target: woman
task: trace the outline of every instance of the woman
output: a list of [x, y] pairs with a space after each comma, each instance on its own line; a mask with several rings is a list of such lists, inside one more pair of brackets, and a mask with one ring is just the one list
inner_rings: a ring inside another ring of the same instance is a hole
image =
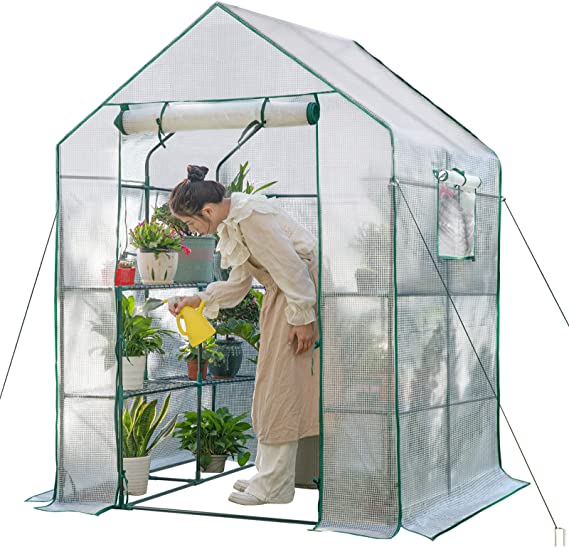
[[171, 213], [186, 223], [191, 231], [201, 234], [218, 232], [222, 268], [232, 267], [228, 280], [210, 283], [204, 291], [178, 301], [169, 311], [175, 316], [185, 305], [196, 307], [205, 299], [204, 316], [210, 319], [216, 319], [220, 308], [232, 308], [239, 304], [248, 293], [254, 277], [266, 288], [259, 320], [261, 335], [251, 413], [253, 430], [258, 440], [256, 460], [257, 473], [248, 481], [238, 479], [228, 500], [241, 504], [288, 503], [294, 498], [296, 457], [300, 439], [312, 440], [319, 435], [319, 350], [314, 348], [318, 336], [317, 313], [318, 260], [316, 238], [276, 204], [276, 199], [236, 192], [225, 198], [225, 187], [218, 181], [204, 180], [209, 168], [189, 165], [187, 177], [172, 190], [169, 202]]

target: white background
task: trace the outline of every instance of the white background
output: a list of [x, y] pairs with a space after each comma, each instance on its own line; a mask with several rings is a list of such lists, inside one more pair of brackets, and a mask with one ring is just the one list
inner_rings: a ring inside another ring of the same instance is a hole
[[[567, 169], [569, 112], [567, 104], [567, 34], [564, 2], [413, 1], [380, 2], [356, 0], [334, 4], [323, 0], [274, 2], [239, 0], [239, 6], [355, 40], [494, 149], [503, 163], [503, 192], [560, 302], [569, 314], [567, 271], [569, 176]], [[2, 295], [0, 373], [3, 381], [55, 210], [55, 143], [207, 9], [212, 2], [123, 0], [88, 2], [49, 1], [3, 4], [0, 26], [2, 65], [2, 153], [1, 277]], [[166, 544], [204, 542], [240, 544], [371, 545], [372, 539], [337, 533], [307, 533], [308, 526], [135, 511], [110, 511], [98, 517], [75, 513], [45, 513], [23, 499], [54, 487], [55, 379], [53, 361], [53, 241], [48, 251], [0, 407], [0, 521], [0, 544], [29, 545], [53, 541], [60, 545]], [[558, 525], [569, 527], [567, 460], [568, 379], [566, 342], [569, 331], [504, 207], [502, 248], [501, 389], [503, 406]], [[484, 544], [553, 545], [553, 525], [509, 429], [502, 419], [503, 468], [513, 477], [531, 481], [532, 485], [438, 538], [437, 544], [467, 546]], [[241, 509], [226, 500], [233, 482], [231, 478], [205, 491], [205, 485], [177, 499], [177, 506], [226, 511]], [[292, 505], [259, 506], [242, 512], [316, 519], [315, 494], [299, 490]], [[392, 542], [397, 545], [426, 545], [429, 540], [402, 529]]]

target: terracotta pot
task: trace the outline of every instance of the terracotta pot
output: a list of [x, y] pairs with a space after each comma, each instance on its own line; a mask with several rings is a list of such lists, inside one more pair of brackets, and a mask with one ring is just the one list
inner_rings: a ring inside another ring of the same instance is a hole
[[[187, 360], [188, 375], [189, 379], [196, 381], [198, 373], [198, 359], [192, 360]], [[202, 380], [206, 378], [208, 367], [208, 361], [202, 361], [201, 370]]]

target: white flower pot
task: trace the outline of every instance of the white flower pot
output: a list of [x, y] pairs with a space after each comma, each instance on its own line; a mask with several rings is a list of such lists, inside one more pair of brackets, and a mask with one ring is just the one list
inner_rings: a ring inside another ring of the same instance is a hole
[[122, 361], [122, 370], [123, 390], [134, 390], [143, 388], [145, 367], [146, 365], [146, 356], [142, 356], [131, 356], [127, 358], [123, 356]]
[[141, 279], [144, 284], [169, 284], [174, 282], [174, 278], [178, 265], [179, 254], [177, 251], [163, 252], [159, 252], [156, 257], [153, 251], [144, 251], [137, 249], [137, 263], [138, 269]]
[[150, 467], [150, 455], [142, 457], [123, 458], [123, 469], [125, 470], [126, 478], [128, 481], [128, 495], [142, 495], [146, 494], [147, 490]]

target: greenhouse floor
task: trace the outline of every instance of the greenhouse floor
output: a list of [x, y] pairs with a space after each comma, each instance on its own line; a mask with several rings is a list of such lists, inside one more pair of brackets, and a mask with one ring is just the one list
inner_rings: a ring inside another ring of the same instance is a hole
[[310, 525], [317, 525], [319, 493], [319, 489], [296, 488], [293, 502], [286, 504], [264, 504], [253, 506], [240, 505], [227, 500], [233, 489], [234, 482], [239, 479], [250, 479], [255, 473], [254, 462], [241, 467], [235, 462], [227, 460], [225, 470], [221, 473], [200, 473], [198, 480], [185, 478], [196, 474], [196, 461], [190, 462], [150, 473], [147, 494], [140, 496], [131, 496], [117, 509], [154, 511], [203, 516], [211, 516]]

